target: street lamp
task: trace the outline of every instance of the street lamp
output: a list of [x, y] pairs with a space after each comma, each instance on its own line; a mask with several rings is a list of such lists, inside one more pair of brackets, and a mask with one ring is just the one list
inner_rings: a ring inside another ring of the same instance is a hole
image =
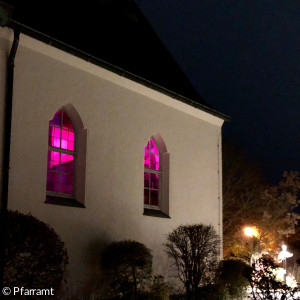
[[286, 283], [286, 274], [287, 270], [286, 270], [287, 268], [286, 259], [293, 256], [293, 254], [292, 253], [287, 251], [287, 247], [286, 245], [282, 245], [282, 252], [281, 250], [278, 256], [278, 260], [283, 262], [283, 269], [285, 269], [285, 273], [284, 280]]
[[256, 237], [258, 236], [258, 232], [256, 227], [245, 227], [244, 230], [244, 234], [249, 237]]
[[244, 233], [247, 237], [251, 238], [251, 249], [250, 264], [251, 266], [254, 262], [254, 257], [253, 259], [254, 252], [255, 252], [259, 242], [256, 238], [257, 238], [259, 234], [257, 229], [254, 225], [253, 227], [248, 226], [243, 229]]
[[293, 255], [292, 253], [287, 251], [287, 247], [286, 245], [282, 245], [282, 252], [281, 250], [278, 256], [278, 260], [283, 262], [283, 268], [286, 269], [286, 258], [292, 257]]

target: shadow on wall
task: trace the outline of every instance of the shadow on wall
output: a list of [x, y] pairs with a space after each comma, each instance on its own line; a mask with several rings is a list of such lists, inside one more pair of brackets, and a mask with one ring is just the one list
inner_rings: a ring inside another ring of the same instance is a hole
[[82, 290], [81, 292], [84, 299], [88, 299], [95, 295], [100, 295], [104, 294], [109, 282], [109, 276], [103, 273], [101, 267], [101, 262], [102, 254], [104, 250], [112, 241], [108, 238], [103, 238], [103, 237], [89, 243], [86, 249], [86, 263], [89, 271], [86, 280], [83, 284]]

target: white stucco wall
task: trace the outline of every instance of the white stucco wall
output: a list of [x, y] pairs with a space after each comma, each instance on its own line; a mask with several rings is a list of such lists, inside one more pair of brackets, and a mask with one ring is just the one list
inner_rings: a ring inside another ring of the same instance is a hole
[[[21, 36], [15, 64], [14, 102], [13, 111], [11, 161], [9, 195], [9, 207], [25, 213], [29, 212], [53, 227], [65, 243], [70, 256], [70, 281], [76, 286], [92, 277], [97, 268], [92, 253], [97, 252], [97, 248], [114, 241], [125, 239], [132, 239], [143, 243], [151, 249], [154, 257], [153, 267], [156, 273], [166, 276], [169, 274], [169, 263], [162, 246], [168, 233], [178, 225], [198, 223], [212, 224], [221, 236], [221, 165], [220, 146], [222, 120], [129, 80], [23, 35]], [[47, 151], [48, 147], [48, 123], [58, 109], [67, 103], [71, 103], [79, 113], [87, 132], [86, 191], [86, 208], [65, 207], [45, 204]], [[163, 138], [170, 156], [170, 219], [143, 216], [143, 161], [144, 149], [148, 138], [158, 132]]]

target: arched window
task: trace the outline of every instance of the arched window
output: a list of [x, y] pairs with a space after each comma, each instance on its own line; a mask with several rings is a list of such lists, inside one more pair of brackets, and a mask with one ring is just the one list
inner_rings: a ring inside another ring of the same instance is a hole
[[159, 200], [160, 178], [161, 173], [160, 164], [160, 155], [157, 147], [153, 138], [150, 138], [145, 148], [144, 157], [144, 202], [145, 207], [147, 207], [155, 209], [159, 209]]
[[53, 119], [49, 123], [48, 155], [47, 174], [47, 191], [61, 194], [67, 196], [73, 196], [74, 176], [74, 167], [75, 147], [74, 149], [75, 135], [73, 125], [69, 117], [66, 112], [59, 110], [56, 113]]
[[[60, 109], [55, 114], [52, 120], [49, 121], [48, 149], [47, 170], [47, 183], [46, 187], [47, 191], [46, 203], [73, 206], [83, 206], [84, 196], [82, 199], [82, 189], [84, 194], [84, 186], [85, 163], [85, 155], [82, 148], [79, 145], [86, 142], [86, 135], [84, 134], [85, 130], [81, 126], [77, 126], [77, 130], [66, 110]], [[79, 176], [84, 180], [79, 183], [78, 176]], [[78, 161], [84, 159], [84, 164]], [[75, 111], [74, 107], [70, 106]]]
[[145, 148], [144, 149], [144, 214], [157, 216], [164, 217], [168, 217], [169, 211], [169, 178], [168, 174], [169, 164], [169, 154], [168, 154], [164, 143], [161, 137], [157, 134], [149, 139]]

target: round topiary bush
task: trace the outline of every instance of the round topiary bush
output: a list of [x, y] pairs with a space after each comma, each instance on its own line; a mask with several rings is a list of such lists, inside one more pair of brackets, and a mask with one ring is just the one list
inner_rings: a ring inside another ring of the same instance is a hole
[[110, 285], [112, 290], [112, 295], [126, 299], [138, 299], [139, 293], [143, 286], [149, 279], [151, 277], [152, 269], [152, 256], [149, 249], [143, 244], [136, 241], [128, 240], [123, 240], [123, 241], [111, 243], [105, 250], [102, 256], [102, 266], [109, 274], [110, 272], [111, 281]]
[[13, 287], [15, 286], [30, 289], [46, 289], [53, 288], [56, 295], [66, 278], [66, 267], [68, 263], [68, 256], [64, 244], [53, 228], [41, 221], [30, 215], [25, 215], [16, 211], [9, 211], [7, 216], [5, 246], [5, 255], [4, 282], [4, 286]]

